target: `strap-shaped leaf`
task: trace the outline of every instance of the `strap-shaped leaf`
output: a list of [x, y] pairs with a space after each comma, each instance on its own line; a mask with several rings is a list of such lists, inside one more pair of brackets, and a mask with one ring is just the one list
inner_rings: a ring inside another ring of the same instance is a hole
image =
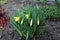
[[29, 31], [27, 31], [26, 34], [26, 40], [28, 40], [29, 35]]

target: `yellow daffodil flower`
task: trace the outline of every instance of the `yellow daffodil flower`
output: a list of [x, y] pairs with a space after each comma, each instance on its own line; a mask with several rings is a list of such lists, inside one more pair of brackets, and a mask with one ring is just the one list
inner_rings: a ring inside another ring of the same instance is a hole
[[29, 14], [27, 14], [25, 16], [27, 20], [29, 18]]
[[37, 20], [37, 25], [39, 25], [39, 17]]
[[20, 18], [20, 16], [18, 17], [14, 17], [15, 22], [19, 22]]
[[33, 20], [31, 18], [30, 25], [31, 26], [32, 26]]
[[23, 24], [23, 20], [22, 18], [21, 24]]

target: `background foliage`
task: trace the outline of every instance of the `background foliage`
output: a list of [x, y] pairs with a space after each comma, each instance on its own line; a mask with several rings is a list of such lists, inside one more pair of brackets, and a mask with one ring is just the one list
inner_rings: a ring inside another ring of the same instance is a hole
[[7, 2], [7, 0], [0, 0], [0, 6], [6, 4]]

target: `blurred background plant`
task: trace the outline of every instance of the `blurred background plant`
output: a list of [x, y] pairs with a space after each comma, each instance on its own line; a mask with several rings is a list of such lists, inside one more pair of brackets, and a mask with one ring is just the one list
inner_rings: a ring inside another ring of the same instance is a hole
[[0, 27], [4, 30], [9, 21], [9, 20], [8, 16], [7, 16], [5, 11], [3, 10], [5, 9], [0, 6]]
[[60, 9], [56, 8], [58, 7], [52, 6], [47, 6], [46, 4], [45, 9], [46, 7], [45, 12], [45, 13], [47, 17], [47, 18], [52, 19], [60, 19], [60, 10], [59, 12]]
[[60, 0], [55, 0], [56, 4], [59, 5], [60, 5]]
[[1, 6], [7, 3], [7, 0], [0, 0], [0, 6]]
[[46, 3], [47, 0], [38, 0], [42, 3]]

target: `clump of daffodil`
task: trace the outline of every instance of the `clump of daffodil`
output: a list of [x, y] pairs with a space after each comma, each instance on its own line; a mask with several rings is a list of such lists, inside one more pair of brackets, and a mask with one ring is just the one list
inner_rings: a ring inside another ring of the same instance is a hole
[[25, 16], [27, 20], [29, 18], [29, 14], [27, 14]]
[[30, 23], [30, 27], [31, 25], [32, 27], [33, 19], [31, 19]]
[[21, 21], [21, 24], [23, 24], [23, 18]]
[[18, 17], [14, 17], [15, 22], [19, 22], [20, 18], [20, 16]]
[[37, 25], [39, 25], [39, 17], [37, 20]]

